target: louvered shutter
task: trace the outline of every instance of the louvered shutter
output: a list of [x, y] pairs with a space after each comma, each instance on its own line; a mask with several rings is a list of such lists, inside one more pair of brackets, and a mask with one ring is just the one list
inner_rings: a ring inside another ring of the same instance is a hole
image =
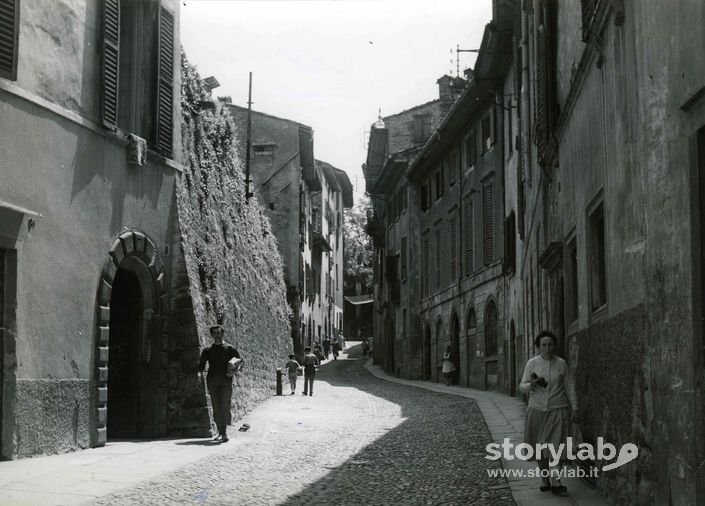
[[119, 70], [120, 5], [119, 0], [105, 0], [103, 12], [103, 52], [102, 73], [103, 89], [102, 116], [103, 124], [110, 128], [116, 128], [118, 119]]
[[494, 237], [493, 210], [493, 186], [491, 184], [483, 186], [483, 231], [484, 253], [484, 261], [485, 265], [489, 265], [494, 260], [494, 245], [493, 241]]
[[19, 27], [20, 0], [0, 0], [0, 77], [6, 78], [10, 80], [16, 80], [17, 74], [18, 39]]
[[473, 243], [474, 239], [473, 234], [474, 227], [473, 226], [473, 204], [471, 200], [469, 200], [464, 203], [464, 218], [465, 262], [466, 275], [471, 275], [474, 269], [473, 248]]
[[405, 236], [401, 241], [401, 253], [400, 251], [401, 259], [401, 278], [405, 280], [407, 277], [407, 239]]
[[429, 240], [427, 237], [423, 239], [422, 246], [422, 294], [424, 297], [429, 295]]
[[490, 128], [490, 146], [493, 146], [496, 142], [496, 108], [493, 106], [490, 110], [489, 116]]
[[172, 157], [173, 129], [173, 97], [174, 75], [174, 17], [169, 11], [162, 7], [159, 11], [158, 58], [157, 124], [156, 141], [158, 150], [167, 157]]
[[537, 67], [536, 76], [536, 134], [535, 143], [537, 147], [539, 162], [543, 164], [546, 146], [547, 128], [546, 105], [547, 107], [546, 96], [547, 77], [546, 70], [546, 53], [545, 26], [537, 32], [537, 52], [536, 63]]
[[435, 231], [435, 290], [439, 290], [441, 288], [442, 262], [441, 230], [439, 229]]
[[449, 220], [449, 235], [450, 251], [449, 274], [449, 280], [452, 284], [457, 278], [457, 217], [455, 216]]

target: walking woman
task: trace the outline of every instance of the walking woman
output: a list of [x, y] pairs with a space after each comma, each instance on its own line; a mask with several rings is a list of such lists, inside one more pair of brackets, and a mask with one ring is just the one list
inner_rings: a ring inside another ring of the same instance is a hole
[[447, 386], [450, 386], [456, 368], [451, 358], [451, 346], [447, 344], [446, 350], [443, 356], [442, 370]]
[[[574, 422], [579, 422], [579, 416], [575, 386], [564, 359], [553, 354], [557, 343], [557, 337], [551, 332], [544, 330], [535, 337], [535, 344], [541, 353], [527, 361], [520, 385], [520, 390], [530, 396], [526, 413], [525, 424], [524, 442], [535, 448], [537, 443], [550, 443], [556, 449], [565, 442], [570, 430], [571, 414]], [[553, 466], [549, 469], [549, 453], [544, 450], [543, 454], [536, 456], [542, 476], [541, 491], [551, 491], [555, 494], [563, 496], [567, 495], [567, 488], [560, 483], [559, 465]]]

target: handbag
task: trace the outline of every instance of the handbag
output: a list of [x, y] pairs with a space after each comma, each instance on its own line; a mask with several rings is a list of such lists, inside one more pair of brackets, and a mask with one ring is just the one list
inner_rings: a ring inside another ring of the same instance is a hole
[[232, 377], [241, 370], [244, 364], [241, 358], [234, 357], [228, 361], [226, 372], [226, 377]]

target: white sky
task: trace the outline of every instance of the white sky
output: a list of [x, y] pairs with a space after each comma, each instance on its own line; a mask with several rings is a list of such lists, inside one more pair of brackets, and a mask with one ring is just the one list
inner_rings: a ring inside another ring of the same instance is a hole
[[[314, 129], [314, 156], [347, 172], [357, 193], [364, 192], [361, 164], [365, 162], [367, 134], [380, 109], [384, 117], [438, 98], [437, 79], [445, 74], [456, 74], [456, 44], [462, 49], [479, 49], [485, 24], [491, 20], [491, 0], [319, 0], [315, 1], [287, 0], [271, 1], [181, 0], [181, 41], [189, 61], [197, 67], [202, 78], [214, 75], [220, 83], [213, 96], [231, 96], [234, 104], [247, 106], [248, 72], [253, 72], [253, 109], [308, 125]], [[460, 53], [460, 70], [474, 66], [476, 53]]]

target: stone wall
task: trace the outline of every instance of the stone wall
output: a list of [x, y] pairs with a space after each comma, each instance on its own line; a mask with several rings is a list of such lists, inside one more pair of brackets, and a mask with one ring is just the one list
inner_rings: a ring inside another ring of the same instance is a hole
[[175, 262], [174, 281], [188, 281], [188, 291], [179, 292], [173, 301], [170, 352], [170, 383], [169, 417], [170, 433], [200, 434], [208, 429], [203, 425], [207, 406], [204, 386], [196, 382], [196, 366], [200, 350], [210, 344], [209, 326], [218, 322], [225, 327], [225, 341], [236, 346], [247, 365], [237, 378], [233, 401], [233, 417], [237, 419], [274, 393], [277, 366], [282, 366], [291, 350], [288, 308], [283, 280], [282, 261], [265, 212], [255, 197], [247, 201], [244, 194], [244, 177], [233, 141], [234, 125], [230, 116], [219, 104], [211, 107], [197, 72], [184, 58], [182, 66], [183, 141], [185, 148], [185, 171], [178, 183], [177, 198], [183, 262]]
[[653, 411], [649, 389], [649, 373], [645, 366], [645, 338], [650, 334], [649, 313], [645, 304], [640, 304], [612, 318], [602, 320], [579, 332], [571, 338], [569, 346], [569, 363], [574, 367], [579, 404], [582, 420], [581, 426], [585, 441], [595, 444], [599, 436], [619, 448], [626, 443], [635, 443], [640, 450], [634, 465], [626, 465], [601, 474], [598, 485], [603, 492], [607, 492], [621, 504], [651, 504], [658, 479], [654, 465], [651, 440]]

